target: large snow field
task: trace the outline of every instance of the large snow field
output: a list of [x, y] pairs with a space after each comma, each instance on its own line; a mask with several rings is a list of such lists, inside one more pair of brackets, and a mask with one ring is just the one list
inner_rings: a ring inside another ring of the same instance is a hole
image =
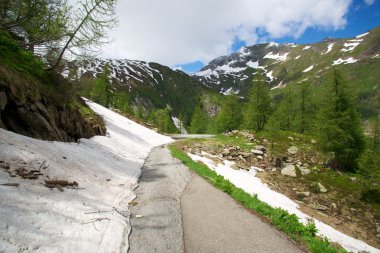
[[[50, 142], [38, 140], [0, 129], [0, 160], [9, 164], [10, 170], [23, 167], [29, 170], [41, 170], [42, 174], [37, 180], [22, 179], [18, 176], [13, 178], [4, 169], [0, 167], [0, 184], [9, 183], [19, 183], [19, 187], [0, 185], [0, 252], [126, 252], [128, 245], [128, 235], [130, 231], [128, 207], [128, 203], [135, 197], [133, 190], [137, 185], [143, 163], [151, 149], [155, 146], [171, 142], [169, 137], [163, 136], [97, 104], [87, 101], [91, 108], [97, 113], [104, 118], [107, 128], [107, 136], [96, 136], [90, 139], [82, 139], [77, 143]], [[58, 179], [78, 182], [78, 188], [64, 188], [63, 193], [55, 188], [51, 189], [44, 186], [45, 179]]]
[[282, 208], [290, 213], [298, 216], [301, 223], [307, 224], [308, 220], [313, 220], [320, 236], [325, 236], [331, 241], [338, 243], [348, 251], [356, 253], [362, 251], [373, 253], [380, 253], [380, 250], [369, 245], [364, 242], [351, 237], [338, 231], [326, 224], [301, 212], [297, 203], [282, 194], [272, 190], [258, 178], [256, 176], [256, 171], [254, 167], [248, 172], [244, 170], [235, 170], [231, 168], [233, 162], [227, 161], [223, 161], [224, 164], [217, 164], [206, 156], [212, 157], [212, 155], [202, 152], [203, 156], [194, 155], [189, 153], [188, 154], [194, 161], [198, 161], [203, 163], [218, 174], [228, 180], [237, 187], [242, 189], [250, 194], [257, 194], [258, 199], [266, 203], [275, 208]]

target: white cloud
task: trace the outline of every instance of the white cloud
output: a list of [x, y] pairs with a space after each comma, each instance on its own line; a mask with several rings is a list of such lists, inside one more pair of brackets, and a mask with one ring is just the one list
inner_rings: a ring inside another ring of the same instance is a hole
[[198, 60], [206, 62], [218, 56], [228, 53], [235, 38], [246, 41], [248, 45], [262, 40], [257, 33], [258, 31], [267, 33], [264, 38], [279, 38], [285, 35], [289, 36], [298, 37], [309, 27], [317, 27], [323, 29], [338, 29], [344, 27], [346, 23], [345, 16], [351, 4], [352, 0], [220, 0], [140, 0], [136, 1], [128, 0], [119, 0], [118, 11], [119, 27], [110, 34], [116, 41], [105, 48], [105, 57], [123, 58], [153, 61], [172, 66]]
[[376, 0], [364, 0], [367, 5], [372, 5], [375, 1]]

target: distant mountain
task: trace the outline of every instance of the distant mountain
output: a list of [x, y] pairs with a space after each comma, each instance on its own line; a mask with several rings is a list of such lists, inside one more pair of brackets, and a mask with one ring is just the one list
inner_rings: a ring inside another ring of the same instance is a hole
[[[148, 115], [152, 110], [169, 106], [172, 110], [172, 116], [179, 118], [187, 125], [195, 107], [202, 95], [215, 93], [214, 91], [180, 70], [173, 70], [168, 67], [155, 63], [150, 63], [142, 61], [130, 60], [96, 59], [90, 61], [72, 62], [68, 63], [62, 71], [62, 75], [72, 80], [79, 80], [85, 90], [84, 94], [91, 93], [92, 86], [86, 86], [85, 83], [90, 83], [98, 77], [108, 68], [108, 76], [112, 81], [112, 93], [117, 96], [124, 95], [124, 105], [118, 105], [116, 99], [111, 106], [118, 108], [128, 106], [127, 110], [134, 112], [141, 110]], [[172, 122], [177, 124], [179, 122]]]
[[344, 72], [359, 98], [363, 102], [361, 110], [364, 115], [372, 115], [380, 112], [380, 96], [379, 92], [380, 68], [380, 27], [352, 38], [344, 39], [333, 39], [329, 38], [319, 43], [308, 44], [304, 45], [267, 43], [244, 47], [238, 52], [229, 55], [216, 58], [192, 76], [195, 80], [199, 81], [221, 93], [238, 93], [244, 97], [252, 83], [253, 75], [259, 71], [263, 72], [266, 76], [269, 84], [273, 90], [282, 88], [288, 85], [306, 81], [319, 86], [323, 81], [323, 77], [334, 68], [339, 68]]

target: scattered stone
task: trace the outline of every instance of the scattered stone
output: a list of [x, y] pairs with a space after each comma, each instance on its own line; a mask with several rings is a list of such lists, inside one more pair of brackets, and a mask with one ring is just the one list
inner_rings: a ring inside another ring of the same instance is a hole
[[298, 190], [298, 188], [294, 188], [291, 190], [296, 191]]
[[138, 214], [134, 217], [139, 218], [145, 217], [141, 214]]
[[238, 165], [235, 163], [233, 163], [233, 165], [232, 163], [230, 167], [235, 170], [239, 170], [240, 169]]
[[297, 177], [296, 173], [296, 169], [295, 166], [290, 164], [291, 165], [288, 165], [284, 168], [281, 170], [281, 174], [285, 176]]
[[260, 156], [264, 154], [263, 151], [254, 149], [252, 149], [251, 152], [255, 155], [259, 155]]
[[318, 142], [316, 140], [312, 139], [311, 142], [312, 144], [316, 144]]
[[268, 141], [267, 139], [263, 139], [262, 143], [263, 142], [265, 145], [266, 143], [267, 145]]
[[336, 209], [335, 210], [337, 209], [337, 204], [336, 203], [332, 203], [331, 205], [332, 209]]
[[311, 172], [310, 169], [307, 169], [303, 167], [301, 167], [300, 170], [302, 175], [306, 175], [310, 173]]
[[298, 153], [298, 148], [295, 146], [293, 146], [288, 149], [288, 153], [291, 155], [294, 155]]
[[257, 159], [262, 160], [263, 158], [263, 157], [259, 155], [258, 157], [257, 155]]
[[327, 191], [326, 187], [322, 185], [322, 184], [318, 182], [319, 192], [324, 193], [328, 192]]
[[312, 203], [308, 205], [310, 206], [310, 207], [316, 210], [323, 211], [327, 211], [329, 208], [323, 205], [321, 205]]
[[290, 136], [287, 137], [287, 138], [292, 141], [294, 141], [294, 138]]
[[356, 182], [357, 178], [355, 177], [350, 177], [350, 178], [352, 182]]
[[257, 150], [261, 150], [259, 151], [265, 152], [266, 150], [265, 146], [261, 145], [256, 145], [254, 149]]
[[277, 172], [277, 168], [272, 168], [271, 171], [273, 172]]
[[235, 134], [239, 133], [239, 130], [232, 130], [232, 133]]
[[307, 197], [311, 196], [310, 195], [310, 192], [296, 192], [297, 196], [302, 198]]

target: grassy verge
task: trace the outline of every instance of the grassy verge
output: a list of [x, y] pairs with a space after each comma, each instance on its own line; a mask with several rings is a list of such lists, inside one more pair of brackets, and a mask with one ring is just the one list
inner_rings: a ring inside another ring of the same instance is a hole
[[306, 246], [312, 253], [340, 253], [347, 252], [343, 249], [334, 247], [327, 239], [316, 236], [317, 231], [314, 224], [312, 223], [305, 225], [299, 222], [297, 216], [289, 213], [279, 208], [274, 208], [263, 202], [258, 199], [257, 196], [251, 195], [233, 185], [232, 183], [208, 168], [206, 165], [193, 161], [188, 155], [178, 149], [175, 143], [169, 146], [172, 156], [180, 160], [188, 167], [199, 175], [204, 178], [210, 183], [217, 188], [228, 194], [243, 205], [247, 209], [257, 212], [268, 220], [278, 229], [286, 234], [292, 239]]

